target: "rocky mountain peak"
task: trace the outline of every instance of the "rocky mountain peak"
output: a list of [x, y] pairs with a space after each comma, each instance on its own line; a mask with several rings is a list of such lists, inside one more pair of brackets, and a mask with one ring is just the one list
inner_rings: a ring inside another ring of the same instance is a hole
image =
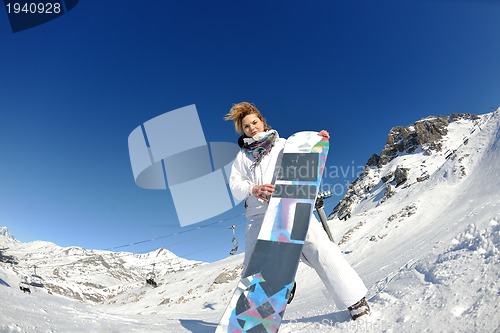
[[479, 116], [467, 113], [454, 113], [448, 117], [446, 116], [431, 116], [420, 120], [408, 126], [395, 126], [390, 130], [384, 147], [380, 155], [375, 154], [370, 157], [367, 163], [368, 166], [376, 166], [380, 167], [387, 164], [401, 153], [406, 153], [410, 154], [421, 148], [426, 154], [432, 154], [432, 151], [441, 151], [442, 147], [440, 141], [448, 132], [448, 127], [449, 123], [461, 120], [477, 120]]
[[448, 118], [449, 117], [442, 116], [438, 117], [428, 117], [406, 127], [400, 126], [393, 127], [389, 132], [384, 149], [382, 151], [378, 160], [378, 166], [385, 165], [393, 159], [400, 153], [412, 153], [419, 148], [441, 151], [441, 147], [439, 141], [447, 134]]
[[[450, 123], [462, 122], [474, 127], [480, 117], [469, 113], [457, 113], [449, 116], [430, 116], [420, 120], [408, 126], [395, 126], [389, 131], [384, 148], [379, 155], [373, 154], [368, 160], [364, 170], [350, 186], [343, 198], [334, 209], [329, 218], [337, 216], [341, 219], [346, 219], [350, 217], [353, 205], [369, 195], [370, 191], [377, 185], [386, 184], [386, 190], [384, 196], [380, 199], [380, 203], [392, 196], [395, 188], [405, 183], [412, 165], [392, 165], [391, 161], [400, 156], [421, 153], [428, 157], [449, 148], [443, 146], [443, 139], [448, 135]], [[415, 180], [419, 182], [429, 178], [426, 170]], [[416, 166], [424, 171], [425, 167]]]
[[11, 234], [7, 227], [3, 226], [1, 227], [0, 228], [0, 237], [4, 236], [6, 240], [13, 242], [18, 242], [16, 238]]

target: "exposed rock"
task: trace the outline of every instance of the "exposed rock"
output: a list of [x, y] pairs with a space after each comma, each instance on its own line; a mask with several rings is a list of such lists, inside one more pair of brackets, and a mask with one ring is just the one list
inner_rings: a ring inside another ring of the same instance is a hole
[[382, 177], [381, 178], [382, 182], [386, 183], [393, 178], [394, 174], [393, 172], [389, 172], [389, 173]]
[[426, 146], [439, 151], [441, 147], [438, 142], [443, 136], [447, 134], [448, 117], [441, 116], [439, 117], [429, 117], [419, 121], [407, 127], [399, 126], [393, 127], [390, 131], [386, 141], [386, 144], [380, 155], [378, 166], [382, 166], [386, 164], [396, 157], [398, 153], [404, 152], [409, 153], [413, 153], [417, 148]]
[[159, 305], [166, 305], [171, 303], [173, 301], [169, 298], [165, 298]]
[[350, 208], [351, 206], [354, 202], [356, 195], [352, 188], [348, 190], [348, 191], [344, 197], [337, 205], [333, 210], [331, 214], [328, 216], [328, 220], [329, 219], [333, 218], [334, 215], [337, 215], [342, 221], [342, 219], [346, 220], [350, 215]]
[[8, 248], [0, 248], [0, 262], [7, 263], [11, 264], [16, 265], [18, 264], [18, 260], [15, 256], [11, 255], [8, 255], [4, 253]]
[[241, 269], [243, 268], [243, 265], [239, 265], [233, 270], [228, 271], [224, 271], [215, 278], [214, 283], [217, 284], [227, 283], [236, 279], [240, 277], [241, 273]]
[[400, 186], [402, 184], [407, 181], [408, 177], [408, 173], [409, 169], [407, 168], [403, 168], [399, 166], [398, 166], [395, 171], [394, 174], [394, 179], [396, 183], [396, 187]]
[[450, 115], [449, 120], [451, 122], [453, 122], [459, 120], [476, 120], [480, 118], [479, 116], [473, 114], [467, 113], [454, 113]]
[[395, 193], [391, 184], [387, 184], [386, 189], [384, 193], [384, 195], [380, 202], [381, 203], [385, 202], [388, 199], [394, 195]]
[[351, 209], [350, 211], [349, 207], [345, 207], [342, 211], [340, 211], [338, 215], [340, 220], [342, 220], [347, 221], [351, 216]]
[[333, 210], [328, 217], [328, 220], [332, 218], [336, 215], [341, 219], [347, 220], [351, 215], [351, 210], [350, 208], [355, 201], [359, 198], [364, 196], [377, 184], [373, 183], [369, 183], [364, 181], [370, 170], [370, 168], [375, 168], [367, 165], [361, 174], [357, 178], [355, 181], [350, 184], [348, 189], [342, 200], [341, 200]]
[[388, 222], [391, 222], [397, 219], [401, 219], [399, 220], [401, 221], [405, 218], [410, 216], [416, 213], [417, 207], [415, 204], [411, 204], [413, 205], [409, 205], [403, 208], [398, 212], [392, 215], [388, 218]]
[[49, 290], [53, 293], [61, 295], [75, 299], [80, 301], [84, 301], [86, 300], [94, 302], [101, 302], [106, 298], [98, 293], [91, 293], [74, 290], [68, 287], [62, 287], [64, 286], [48, 283], [46, 283], [44, 287]]
[[365, 221], [361, 221], [355, 226], [349, 230], [344, 234], [342, 238], [339, 242], [338, 245], [341, 245], [345, 243], [351, 238], [355, 231], [359, 229], [364, 225], [367, 223]]
[[[409, 169], [400, 167], [371, 180], [367, 177], [371, 172], [377, 174], [378, 170], [400, 155], [421, 152], [427, 156], [431, 155], [442, 150], [442, 139], [448, 132], [448, 126], [450, 122], [456, 121], [462, 119], [471, 120], [480, 119], [475, 115], [463, 113], [449, 116], [431, 116], [418, 121], [406, 127], [400, 126], [393, 127], [390, 131], [387, 137], [386, 143], [380, 155], [374, 154], [369, 158], [363, 171], [350, 185], [344, 196], [335, 207], [328, 217], [329, 220], [336, 216], [341, 219], [349, 218], [354, 205], [370, 195], [370, 191], [378, 185], [378, 181], [397, 186], [407, 183]], [[382, 203], [394, 194], [394, 190], [391, 186], [387, 186], [384, 194], [378, 204]], [[425, 181], [430, 176], [424, 175], [416, 179], [418, 182]], [[464, 174], [465, 170], [458, 170]]]
[[380, 160], [380, 156], [376, 154], [373, 154], [368, 160], [366, 164], [368, 166], [376, 166], [378, 165]]

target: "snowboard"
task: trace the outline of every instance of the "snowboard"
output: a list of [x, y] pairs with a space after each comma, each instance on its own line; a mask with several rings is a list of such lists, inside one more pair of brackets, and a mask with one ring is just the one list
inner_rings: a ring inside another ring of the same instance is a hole
[[287, 139], [281, 160], [275, 171], [276, 176], [275, 190], [269, 200], [269, 204], [253, 251], [248, 264], [215, 333], [274, 333], [278, 331], [294, 282], [304, 242], [320, 185], [330, 143], [315, 132], [308, 131], [295, 133]]

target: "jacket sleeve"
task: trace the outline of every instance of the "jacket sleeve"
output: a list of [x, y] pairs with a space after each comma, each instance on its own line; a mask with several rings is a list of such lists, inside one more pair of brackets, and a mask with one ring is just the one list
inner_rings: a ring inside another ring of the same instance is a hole
[[244, 165], [243, 160], [243, 155], [240, 151], [236, 157], [231, 168], [231, 173], [229, 183], [231, 191], [233, 195], [236, 200], [243, 200], [250, 196], [251, 196], [251, 191], [254, 185], [250, 180], [246, 174]]

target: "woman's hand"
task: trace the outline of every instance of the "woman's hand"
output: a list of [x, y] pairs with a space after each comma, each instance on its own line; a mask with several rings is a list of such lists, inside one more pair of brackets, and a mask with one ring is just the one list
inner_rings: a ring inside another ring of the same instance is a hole
[[329, 131], [324, 130], [320, 130], [322, 131], [318, 132], [318, 135], [323, 137], [323, 140], [328, 140], [330, 137], [329, 133], [327, 132]]
[[262, 185], [257, 185], [252, 188], [252, 195], [253, 195], [259, 199], [264, 200], [262, 201], [268, 202], [271, 195], [274, 191], [274, 187], [276, 187], [272, 184], [266, 184]]

